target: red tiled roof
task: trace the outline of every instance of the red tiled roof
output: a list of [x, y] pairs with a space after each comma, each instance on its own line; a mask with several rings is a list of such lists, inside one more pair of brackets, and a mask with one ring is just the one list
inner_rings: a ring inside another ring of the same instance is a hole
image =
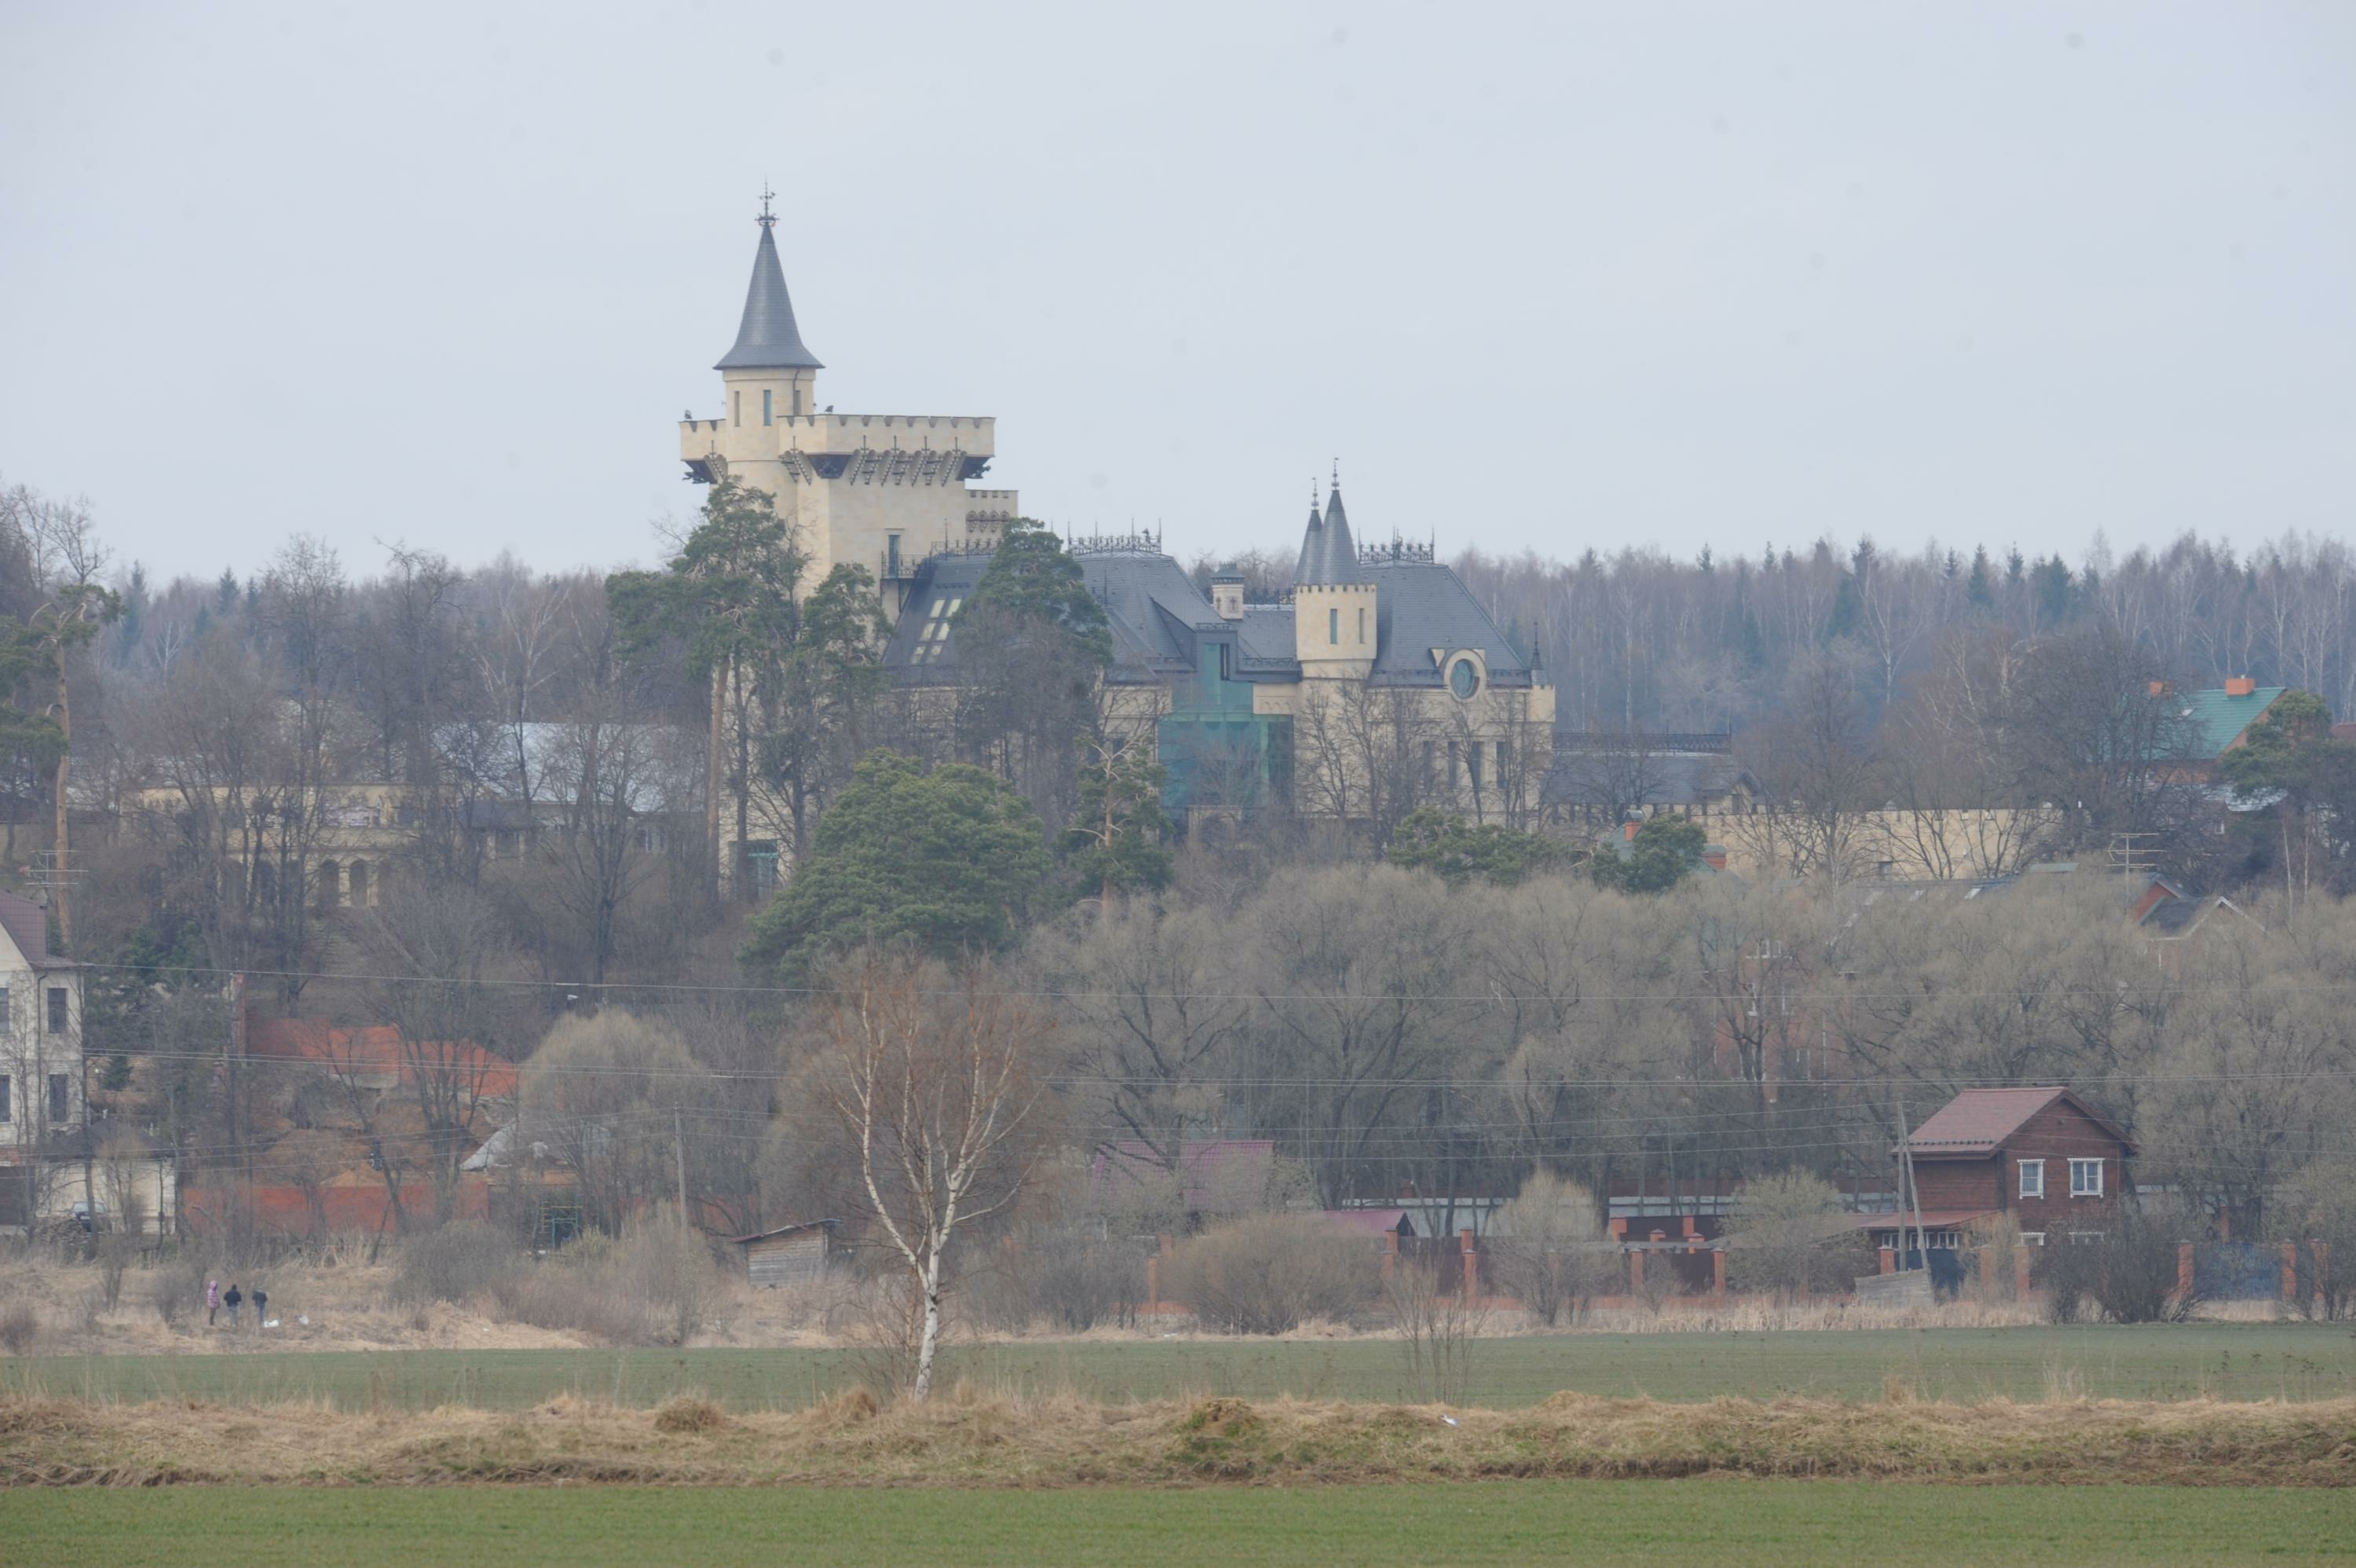
[[1985, 1155], [1992, 1153], [2039, 1113], [2065, 1097], [2075, 1109], [2125, 1144], [2129, 1143], [2123, 1131], [2062, 1085], [1965, 1089], [1915, 1129], [1902, 1147], [1911, 1147], [1914, 1155]]

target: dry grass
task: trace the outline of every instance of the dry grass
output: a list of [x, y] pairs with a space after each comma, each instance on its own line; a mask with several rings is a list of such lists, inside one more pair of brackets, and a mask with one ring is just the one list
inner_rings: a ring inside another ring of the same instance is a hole
[[1926, 1403], [1896, 1388], [1883, 1403], [1721, 1400], [1696, 1406], [1563, 1394], [1525, 1412], [1234, 1399], [1103, 1404], [1066, 1395], [1009, 1398], [966, 1388], [926, 1407], [881, 1407], [856, 1392], [795, 1413], [728, 1416], [702, 1399], [679, 1398], [649, 1413], [562, 1398], [521, 1413], [446, 1408], [418, 1415], [340, 1413], [318, 1406], [109, 1405], [42, 1399], [0, 1400], [0, 1483], [12, 1485], [296, 1484], [614, 1481], [639, 1483], [1048, 1486], [1232, 1482], [1304, 1484], [1528, 1477], [1625, 1478], [1728, 1476], [1996, 1483], [2349, 1486], [2356, 1483], [2356, 1400], [2297, 1405], [2104, 1402]]

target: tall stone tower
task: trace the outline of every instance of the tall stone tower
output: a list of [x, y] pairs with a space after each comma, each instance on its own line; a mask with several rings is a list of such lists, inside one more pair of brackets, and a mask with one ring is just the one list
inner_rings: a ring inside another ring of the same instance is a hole
[[1295, 648], [1304, 681], [1344, 678], [1363, 681], [1371, 672], [1378, 652], [1377, 589], [1361, 571], [1336, 478], [1321, 520], [1313, 507], [1293, 588]]
[[991, 543], [1018, 509], [1015, 491], [972, 488], [994, 457], [994, 420], [986, 416], [841, 414], [819, 401], [818, 373], [825, 367], [801, 340], [774, 237], [776, 219], [765, 192], [753, 270], [736, 342], [715, 367], [723, 376], [723, 407], [718, 417], [680, 421], [680, 452], [691, 479], [709, 484], [727, 476], [770, 492], [813, 562], [807, 581], [814, 586], [837, 563], [855, 563], [874, 575], [885, 606], [895, 615], [917, 562], [933, 550]]

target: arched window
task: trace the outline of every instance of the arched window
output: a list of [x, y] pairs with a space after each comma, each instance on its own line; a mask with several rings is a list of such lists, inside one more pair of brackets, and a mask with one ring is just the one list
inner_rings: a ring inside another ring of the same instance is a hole
[[337, 909], [341, 901], [342, 882], [339, 863], [329, 859], [321, 862], [316, 872], [316, 903], [318, 909], [324, 911]]
[[369, 881], [369, 863], [364, 859], [356, 859], [348, 864], [347, 874], [349, 904], [356, 908], [368, 906], [371, 901]]

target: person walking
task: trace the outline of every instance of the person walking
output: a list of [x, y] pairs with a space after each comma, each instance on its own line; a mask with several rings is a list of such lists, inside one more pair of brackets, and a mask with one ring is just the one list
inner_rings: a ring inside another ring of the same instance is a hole
[[230, 1326], [234, 1329], [239, 1326], [240, 1310], [243, 1298], [238, 1285], [232, 1281], [222, 1299], [229, 1314]]
[[221, 1286], [217, 1278], [208, 1280], [205, 1296], [208, 1313], [208, 1327], [214, 1327], [221, 1303]]
[[257, 1285], [251, 1297], [255, 1310], [257, 1327], [266, 1327], [266, 1306], [268, 1297], [266, 1292]]

